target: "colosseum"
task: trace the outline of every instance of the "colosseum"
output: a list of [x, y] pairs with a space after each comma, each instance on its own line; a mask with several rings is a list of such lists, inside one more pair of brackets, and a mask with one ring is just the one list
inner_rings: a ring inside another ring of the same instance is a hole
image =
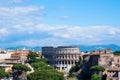
[[66, 70], [68, 72], [69, 71], [71, 67], [75, 65], [76, 64], [74, 63], [79, 61], [80, 52], [78, 47], [76, 46], [61, 46], [57, 47], [42, 47], [42, 53], [46, 59], [47, 58], [49, 60], [49, 64], [53, 66], [55, 66], [53, 67], [57, 70], [64, 70], [62, 71]]

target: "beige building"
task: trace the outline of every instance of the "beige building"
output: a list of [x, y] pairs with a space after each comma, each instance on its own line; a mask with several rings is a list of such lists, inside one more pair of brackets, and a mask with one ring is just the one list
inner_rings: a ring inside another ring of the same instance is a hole
[[16, 64], [24, 64], [25, 60], [26, 62], [27, 56], [29, 53], [29, 51], [25, 50], [18, 51], [14, 50], [9, 50], [11, 51], [6, 51], [8, 52], [4, 54], [0, 54], [2, 57], [0, 61], [0, 67], [5, 69], [6, 72], [11, 72], [12, 68], [13, 65]]
[[7, 58], [10, 58], [12, 53], [10, 52], [6, 52], [6, 50], [4, 54], [3, 52], [1, 53], [0, 54], [0, 61], [1, 61]]

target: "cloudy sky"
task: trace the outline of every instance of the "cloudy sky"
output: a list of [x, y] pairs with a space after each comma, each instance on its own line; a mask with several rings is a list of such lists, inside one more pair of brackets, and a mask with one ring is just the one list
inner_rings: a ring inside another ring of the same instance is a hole
[[50, 46], [69, 45], [102, 45], [111, 44], [120, 45], [120, 1], [118, 0], [0, 0], [0, 47], [6, 47], [23, 45], [34, 46]]

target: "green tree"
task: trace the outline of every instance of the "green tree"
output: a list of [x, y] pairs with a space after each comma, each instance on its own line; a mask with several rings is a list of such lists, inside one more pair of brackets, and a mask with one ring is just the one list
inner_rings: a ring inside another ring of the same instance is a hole
[[103, 66], [96, 65], [98, 66], [93, 66], [89, 69], [99, 71], [104, 71], [105, 70]]
[[49, 80], [47, 79], [52, 80], [64, 80], [64, 78], [63, 74], [56, 71], [50, 71], [44, 70], [42, 71], [35, 71], [35, 72], [28, 75], [27, 74], [27, 79], [30, 80]]
[[99, 75], [95, 74], [94, 73], [91, 77], [91, 80], [101, 80], [101, 77]]
[[110, 80], [113, 80], [111, 77]]
[[51, 66], [50, 66], [47, 64], [43, 62], [35, 62], [37, 63], [32, 63], [31, 66], [36, 70], [53, 70], [55, 69]]
[[13, 72], [13, 79], [16, 80], [24, 79], [24, 80], [28, 79], [26, 78], [27, 72], [28, 71], [30, 71], [30, 68], [24, 65], [20, 64], [15, 64], [15, 66], [14, 64], [12, 68]]
[[116, 51], [115, 50], [114, 55], [119, 56], [120, 56], [120, 51]]
[[31, 65], [34, 69], [36, 71], [32, 73], [27, 75], [27, 79], [30, 80], [49, 80], [47, 79], [52, 80], [64, 80], [64, 78], [63, 74], [55, 70], [54, 71], [54, 67], [49, 65], [48, 66], [47, 59], [36, 59], [35, 62], [31, 63]]
[[75, 76], [72, 74], [79, 72], [77, 71], [81, 69], [82, 62], [81, 58], [79, 61], [75, 63], [75, 66], [71, 67], [70, 71], [69, 72], [69, 76], [71, 77]]
[[35, 53], [37, 52], [31, 52], [33, 51], [29, 52], [28, 56], [27, 57], [28, 62], [31, 63], [35, 62], [36, 61], [36, 57], [39, 55]]
[[103, 66], [95, 65], [97, 66], [93, 66], [89, 69], [91, 69], [91, 73], [93, 73], [97, 74], [101, 77], [104, 75], [102, 75], [104, 70], [105, 70]]
[[5, 70], [4, 69], [0, 69], [0, 79], [7, 77], [9, 77], [9, 74], [5, 72]]
[[36, 62], [41, 62], [48, 63], [48, 59], [44, 58], [39, 58], [41, 59], [36, 59], [35, 63]]

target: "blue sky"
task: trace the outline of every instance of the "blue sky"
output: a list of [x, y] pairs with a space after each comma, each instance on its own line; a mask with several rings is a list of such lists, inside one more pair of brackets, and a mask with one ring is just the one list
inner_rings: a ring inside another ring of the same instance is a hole
[[21, 45], [36, 46], [50, 46], [69, 45], [102, 45], [111, 44], [120, 45], [120, 1], [118, 0], [67, 0], [0, 0], [0, 35], [1, 33], [0, 40], [0, 47], [17, 46]]

